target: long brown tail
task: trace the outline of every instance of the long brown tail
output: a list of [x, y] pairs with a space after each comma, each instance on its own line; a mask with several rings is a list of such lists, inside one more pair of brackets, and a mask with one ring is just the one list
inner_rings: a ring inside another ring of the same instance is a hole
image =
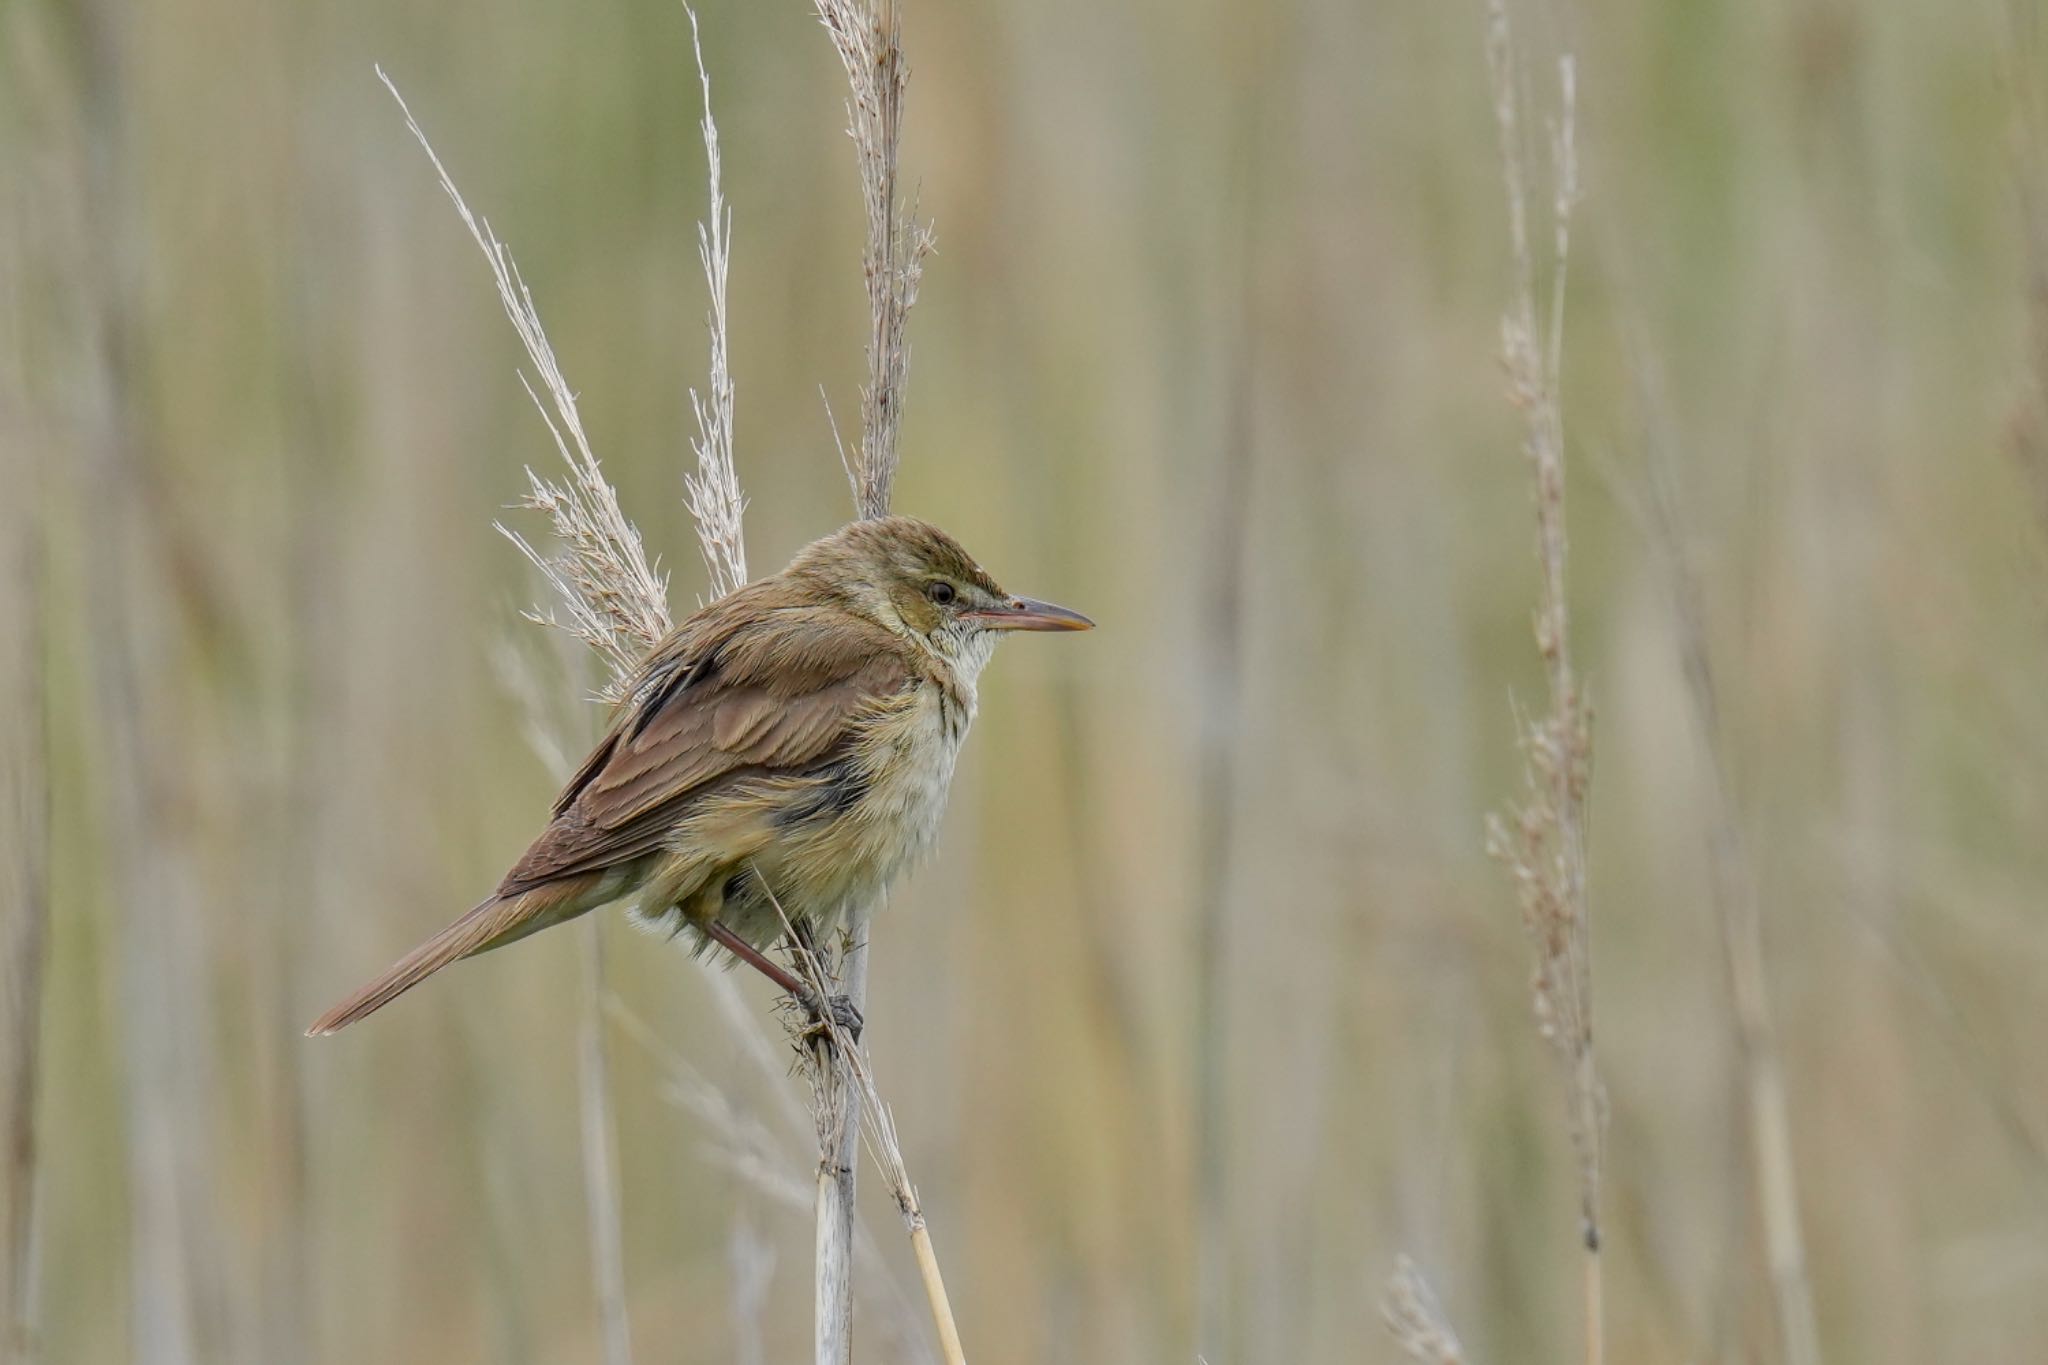
[[568, 888], [551, 886], [509, 897], [491, 896], [397, 962], [387, 971], [334, 1006], [307, 1029], [307, 1036], [329, 1035], [373, 1013], [442, 968], [458, 960], [503, 945], [579, 913], [585, 907], [575, 904]]

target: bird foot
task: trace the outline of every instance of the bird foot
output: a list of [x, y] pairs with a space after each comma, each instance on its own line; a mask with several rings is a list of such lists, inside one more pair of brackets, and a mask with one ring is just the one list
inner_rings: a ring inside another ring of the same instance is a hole
[[[809, 1022], [800, 1034], [806, 1041], [830, 1037], [834, 1026], [852, 1042], [858, 1043], [864, 1027], [864, 1016], [848, 996], [835, 993], [821, 999], [816, 989], [806, 988], [797, 998], [797, 1003], [809, 1015]], [[827, 1022], [827, 1009], [831, 1023]]]

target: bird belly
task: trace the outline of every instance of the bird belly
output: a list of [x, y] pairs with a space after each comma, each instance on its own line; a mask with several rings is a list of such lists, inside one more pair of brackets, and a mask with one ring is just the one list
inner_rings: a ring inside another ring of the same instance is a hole
[[932, 847], [940, 827], [959, 751], [972, 715], [936, 687], [926, 688], [909, 714], [874, 738], [880, 755], [870, 768], [873, 775], [866, 797], [849, 812], [858, 830], [866, 835], [869, 859], [878, 865], [883, 884]]
[[923, 688], [910, 706], [876, 724], [840, 763], [816, 776], [785, 805], [776, 837], [749, 860], [758, 880], [745, 882], [721, 908], [720, 918], [750, 941], [765, 946], [780, 938], [782, 916], [808, 921], [814, 934], [831, 933], [850, 909], [872, 905], [900, 873], [931, 848], [938, 833], [967, 719], [958, 703], [933, 688]]
[[800, 778], [779, 778], [737, 789], [716, 807], [701, 811], [681, 829], [667, 861], [674, 872], [647, 877], [633, 900], [634, 918], [660, 933], [685, 933], [700, 952], [711, 948], [700, 929], [714, 919], [765, 951], [782, 939], [784, 917], [821, 939], [835, 931], [851, 908], [871, 906], [898, 875], [933, 846], [972, 706], [926, 686], [904, 708], [878, 719], [841, 758]]

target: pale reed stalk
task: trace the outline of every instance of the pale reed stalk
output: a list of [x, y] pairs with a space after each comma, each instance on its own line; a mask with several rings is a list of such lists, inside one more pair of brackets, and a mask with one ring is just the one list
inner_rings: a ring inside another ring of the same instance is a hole
[[593, 1282], [597, 1297], [605, 1365], [632, 1365], [632, 1348], [625, 1271], [616, 1132], [610, 1070], [601, 1007], [606, 990], [601, 925], [593, 916], [584, 925], [584, 981], [579, 1022], [579, 1092], [588, 1228], [593, 1254]]
[[[624, 1260], [620, 1189], [610, 1063], [603, 1026], [603, 1002], [606, 996], [602, 937], [598, 918], [590, 915], [582, 922], [582, 976], [578, 1031], [579, 1108], [587, 1229], [591, 1246], [593, 1289], [598, 1309], [603, 1365], [631, 1365], [632, 1353]], [[543, 685], [525, 648], [508, 638], [495, 657], [500, 679], [521, 705], [524, 734], [531, 749], [553, 777], [562, 781], [574, 767], [567, 738], [575, 733], [574, 723], [564, 713], [559, 689]]]
[[[1522, 719], [1526, 790], [1520, 804], [1487, 821], [1487, 849], [1509, 869], [1534, 957], [1532, 1001], [1539, 1031], [1559, 1059], [1566, 1102], [1566, 1124], [1577, 1166], [1581, 1230], [1581, 1307], [1586, 1365], [1601, 1365], [1605, 1354], [1600, 1196], [1606, 1104], [1594, 1053], [1587, 833], [1592, 750], [1590, 709], [1573, 666], [1568, 618], [1565, 453], [1560, 376], [1571, 218], [1578, 191], [1575, 140], [1575, 67], [1569, 54], [1559, 61], [1558, 113], [1548, 123], [1552, 197], [1548, 297], [1540, 311], [1537, 267], [1531, 237], [1516, 54], [1505, 0], [1490, 0], [1486, 46], [1508, 213], [1513, 276], [1509, 305], [1502, 319], [1503, 355], [1511, 402], [1523, 419], [1523, 452], [1533, 476], [1539, 575], [1534, 631], [1547, 682], [1548, 708], [1542, 716]], [[1435, 1304], [1405, 1257], [1388, 1289], [1384, 1313], [1404, 1348], [1417, 1360], [1460, 1360], [1454, 1336], [1434, 1332]]]
[[[907, 76], [896, 0], [814, 0], [849, 82], [848, 132], [855, 149], [866, 219], [863, 273], [870, 306], [867, 382], [862, 386], [862, 439], [850, 455], [841, 448], [860, 518], [887, 515], [900, 454], [898, 441], [909, 362], [907, 321], [933, 240], [929, 229], [899, 204], [898, 177], [901, 108]], [[817, 1365], [847, 1365], [851, 1358], [851, 1279], [857, 1154], [862, 1096], [847, 1048], [806, 1048], [813, 1075], [819, 1143], [814, 1290], [814, 1343]], [[821, 967], [857, 1009], [865, 1009], [869, 926], [874, 906], [850, 906], [841, 945]]]
[[1718, 692], [1708, 644], [1703, 596], [1681, 523], [1671, 441], [1646, 356], [1635, 367], [1649, 432], [1650, 492], [1646, 529], [1670, 597], [1682, 673], [1708, 775], [1709, 883], [1727, 971], [1766, 1263], [1775, 1303], [1782, 1359], [1788, 1365], [1818, 1365], [1822, 1358], [1805, 1248], [1785, 1080], [1764, 963], [1759, 895], [1724, 758]]
[[[887, 1179], [910, 1239], [946, 1365], [965, 1365], [964, 1352], [927, 1224], [901, 1149], [892, 1114], [877, 1092], [865, 1048], [845, 1034], [829, 1009], [823, 1013], [822, 1027], [830, 1042], [830, 1050], [851, 1074], [862, 1101], [856, 1115], [868, 1140], [870, 1152]], [[789, 942], [796, 945], [797, 964], [820, 999], [828, 998], [832, 984], [818, 955], [803, 946], [770, 884], [756, 866], [754, 873], [781, 919]], [[851, 1292], [843, 1285], [833, 1287], [835, 1293]]]
[[[748, 1109], [734, 1093], [719, 1086], [664, 1043], [654, 1029], [615, 996], [607, 996], [604, 1009], [619, 1029], [660, 1065], [666, 1075], [663, 1096], [694, 1119], [706, 1136], [705, 1156], [774, 1207], [794, 1212], [811, 1211], [814, 1201], [814, 1185], [793, 1175], [793, 1156], [771, 1124]], [[858, 1216], [856, 1222], [856, 1261], [866, 1272], [855, 1292], [880, 1313], [889, 1358], [917, 1365], [934, 1359], [924, 1341], [917, 1312], [891, 1274], [877, 1243]], [[712, 972], [705, 975], [722, 1018], [742, 1044], [747, 1061], [778, 1099], [789, 1099], [794, 1093], [787, 1085], [787, 1054], [774, 1045], [726, 972]], [[792, 1134], [808, 1144], [813, 1136], [813, 1119], [793, 1102], [779, 1114]]]
[[854, 144], [866, 216], [863, 272], [870, 303], [870, 335], [867, 347], [868, 379], [862, 390], [862, 439], [847, 463], [859, 517], [887, 516], [899, 457], [898, 439], [909, 361], [907, 322], [934, 239], [927, 225], [899, 204], [898, 173], [901, 108], [908, 72], [902, 49], [897, 0], [816, 0], [817, 14], [829, 34], [849, 81], [848, 134]]
[[728, 1262], [732, 1288], [727, 1312], [734, 1332], [734, 1365], [766, 1365], [767, 1357], [763, 1328], [776, 1260], [773, 1246], [757, 1227], [749, 1211], [743, 1206], [734, 1219], [728, 1243]]
[[162, 464], [150, 415], [139, 322], [148, 293], [141, 273], [146, 163], [143, 132], [133, 111], [138, 67], [138, 39], [125, 7], [103, 2], [78, 7], [79, 89], [86, 141], [83, 240], [76, 289], [98, 367], [86, 395], [85, 458], [75, 464], [77, 506], [87, 515], [84, 606], [78, 614], [89, 660], [99, 767], [114, 776], [104, 796], [105, 893], [113, 912], [103, 925], [118, 972], [122, 1121], [127, 1184], [128, 1356], [137, 1365], [185, 1365], [220, 1358], [239, 1325], [230, 1320], [231, 1217], [218, 1180], [219, 1053], [207, 1021], [222, 957], [204, 916], [187, 800], [194, 740], [158, 682], [177, 673], [187, 641], [179, 584], [166, 570], [169, 534], [152, 475]]
[[1582, 1252], [1582, 1307], [1587, 1365], [1599, 1365], [1605, 1355], [1600, 1209], [1606, 1105], [1593, 1046], [1591, 927], [1587, 861], [1588, 804], [1592, 755], [1590, 708], [1573, 665], [1568, 615], [1565, 450], [1560, 373], [1572, 210], [1578, 193], [1575, 139], [1575, 67], [1569, 54], [1559, 61], [1557, 113], [1549, 122], [1552, 233], [1546, 306], [1539, 309], [1538, 274], [1531, 237], [1516, 54], [1505, 0], [1491, 0], [1487, 48], [1509, 219], [1514, 284], [1501, 329], [1510, 399], [1523, 418], [1523, 450], [1533, 477], [1540, 585], [1534, 632], [1549, 684], [1547, 711], [1525, 722], [1526, 792], [1519, 805], [1489, 821], [1488, 847], [1510, 870], [1535, 959], [1531, 993], [1539, 1030], [1561, 1061], [1568, 1131], [1578, 1166]]

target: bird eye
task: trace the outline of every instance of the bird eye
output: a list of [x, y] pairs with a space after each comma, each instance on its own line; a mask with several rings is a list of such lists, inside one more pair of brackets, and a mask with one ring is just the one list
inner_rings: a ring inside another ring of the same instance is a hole
[[927, 595], [932, 602], [941, 606], [950, 604], [956, 599], [957, 593], [953, 585], [945, 580], [934, 580], [927, 586]]

